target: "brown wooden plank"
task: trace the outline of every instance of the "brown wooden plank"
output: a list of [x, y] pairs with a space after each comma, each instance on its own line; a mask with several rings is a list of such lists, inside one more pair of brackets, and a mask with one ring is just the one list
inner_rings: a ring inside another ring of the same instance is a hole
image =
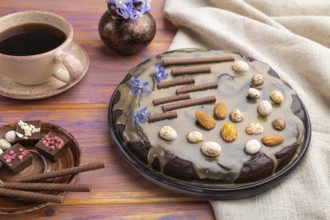
[[[148, 58], [164, 52], [168, 49], [176, 30], [174, 26], [164, 18], [163, 13], [164, 0], [152, 1], [152, 12], [157, 24], [157, 32], [155, 38], [147, 48], [139, 54], [127, 57], [119, 55], [105, 47], [98, 34], [98, 23], [106, 8], [104, 1], [86, 0], [77, 2], [64, 0], [51, 1], [37, 0], [24, 1], [20, 0], [0, 0], [0, 17], [13, 12], [27, 10], [43, 10], [55, 13], [64, 17], [72, 23], [75, 32], [74, 40], [87, 50], [90, 60], [90, 68], [85, 78], [77, 85], [65, 93], [47, 99], [31, 101], [21, 101], [0, 97], [0, 125], [14, 122], [21, 119], [26, 120], [38, 119], [58, 125], [70, 131], [76, 138], [80, 144], [82, 151], [82, 164], [98, 161], [104, 161], [107, 166], [103, 169], [79, 174], [76, 183], [92, 183], [92, 191], [88, 193], [65, 193], [65, 202], [60, 205], [52, 205], [33, 212], [22, 215], [9, 215], [0, 217], [6, 219], [128, 219], [214, 219], [212, 210], [207, 200], [184, 196], [162, 189], [146, 180], [131, 167], [127, 163], [121, 156], [117, 148], [111, 139], [109, 134], [107, 120], [107, 109], [110, 98], [116, 87], [131, 68]], [[50, 217], [46, 217], [46, 212], [55, 211]]]
[[[88, 72], [84, 79], [76, 86], [63, 94], [47, 99], [40, 101], [32, 101], [28, 103], [33, 105], [41, 103], [43, 104], [53, 103], [107, 103], [114, 89], [122, 80], [129, 70], [147, 58], [166, 51], [175, 33], [175, 28], [167, 21], [163, 17], [162, 13], [163, 1], [152, 2], [152, 11], [157, 23], [157, 32], [155, 37], [151, 44], [143, 51], [137, 55], [126, 57], [121, 56], [106, 48], [98, 35], [98, 23], [101, 15], [106, 9], [106, 5], [103, 1], [97, 2], [89, 0], [81, 4], [81, 2], [74, 7], [70, 1], [49, 1], [46, 5], [44, 1], [31, 1], [27, 2], [17, 1], [10, 1], [6, 0], [0, 2], [0, 16], [19, 10], [46, 10], [61, 15], [67, 19], [72, 23], [75, 33], [74, 37], [75, 41], [85, 48], [90, 58], [90, 67]], [[16, 101], [0, 97], [0, 101], [4, 101], [8, 106], [13, 106], [18, 102]], [[91, 88], [91, 90], [86, 90], [86, 88]]]
[[[66, 110], [59, 109], [51, 111], [37, 110], [32, 111], [28, 110], [12, 111], [6, 113], [6, 118], [1, 121], [2, 125], [20, 120], [33, 120], [37, 119], [58, 125], [67, 130], [74, 136], [80, 145], [82, 153], [82, 164], [85, 164], [100, 161], [104, 161], [106, 166], [104, 169], [78, 174], [78, 182], [92, 184], [92, 193], [68, 193], [68, 200], [90, 199], [109, 198], [113, 200], [139, 198], [155, 198], [156, 201], [159, 196], [169, 195], [171, 197], [177, 197], [181, 199], [182, 196], [163, 190], [156, 186], [148, 182], [132, 168], [127, 163], [121, 156], [116, 146], [111, 139], [108, 129], [107, 118], [107, 109], [102, 109]], [[186, 200], [196, 201], [193, 197]], [[129, 196], [124, 197], [127, 192], [129, 192]], [[155, 189], [155, 193], [151, 192]]]
[[98, 161], [104, 161], [106, 165], [104, 169], [78, 174], [77, 183], [86, 183], [92, 185], [92, 192], [88, 193], [67, 193], [65, 197], [65, 201], [62, 206], [101, 205], [146, 204], [167, 204], [171, 203], [175, 204], [179, 204], [187, 202], [200, 202], [207, 203], [206, 199], [201, 199], [189, 197], [167, 191], [166, 189], [162, 189], [146, 180], [130, 166], [121, 156], [116, 146], [111, 139], [109, 134], [107, 120], [107, 109], [102, 108], [90, 109], [73, 109], [68, 110], [62, 109], [55, 109], [48, 111], [36, 109], [32, 111], [28, 109], [12, 110], [6, 113], [6, 117], [1, 120], [2, 125], [20, 120], [20, 119], [27, 120], [37, 119], [59, 125], [67, 130], [74, 135], [80, 145], [82, 152], [82, 164], [86, 164]]
[[163, 219], [172, 220], [191, 219], [189, 220], [200, 219], [211, 220], [215, 218], [209, 204], [203, 203], [184, 203], [180, 204], [158, 204], [136, 205], [96, 206], [78, 206], [80, 207], [72, 206], [65, 207], [55, 206], [51, 206], [29, 213], [22, 215], [10, 215], [5, 216], [5, 220], [23, 220], [37, 218], [39, 220], [54, 220], [60, 219], [81, 220], [104, 219], [124, 219], [128, 220], [145, 219]]

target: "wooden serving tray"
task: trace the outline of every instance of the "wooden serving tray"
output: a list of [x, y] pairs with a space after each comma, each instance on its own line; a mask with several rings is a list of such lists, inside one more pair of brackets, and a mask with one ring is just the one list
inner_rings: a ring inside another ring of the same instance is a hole
[[[0, 167], [0, 182], [12, 182], [19, 178], [27, 177], [33, 175], [57, 170], [61, 169], [74, 167], [79, 166], [81, 153], [79, 145], [75, 138], [67, 131], [59, 126], [48, 123], [41, 122], [41, 138], [43, 138], [47, 133], [52, 132], [63, 135], [69, 139], [68, 145], [68, 149], [62, 157], [58, 161], [54, 162], [51, 161], [47, 158], [38, 153], [37, 149], [33, 146], [23, 146], [31, 152], [33, 156], [33, 160], [32, 165], [28, 167], [16, 175], [13, 174], [8, 170], [4, 167]], [[47, 205], [47, 202], [24, 201], [17, 199], [11, 199], [3, 197], [0, 197], [0, 214], [19, 214], [29, 212], [43, 207]], [[55, 183], [71, 183], [75, 181], [76, 174], [50, 179], [46, 182]], [[15, 130], [17, 123], [14, 123], [0, 127], [0, 138], [4, 138], [7, 131], [11, 130]], [[58, 195], [63, 194], [63, 192], [52, 192], [54, 194]], [[46, 192], [49, 194], [50, 192]]]

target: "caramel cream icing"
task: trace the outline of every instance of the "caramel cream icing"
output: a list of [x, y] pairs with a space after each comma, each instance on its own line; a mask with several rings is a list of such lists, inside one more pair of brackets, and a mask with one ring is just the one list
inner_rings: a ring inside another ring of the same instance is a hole
[[[304, 141], [304, 126], [302, 121], [292, 112], [291, 107], [295, 93], [285, 82], [268, 74], [270, 66], [262, 62], [246, 58], [238, 54], [227, 51], [205, 50], [180, 50], [159, 55], [141, 64], [129, 72], [130, 77], [136, 77], [142, 82], [149, 81], [148, 89], [152, 91], [151, 95], [145, 94], [137, 98], [134, 93], [128, 93], [132, 86], [128, 80], [119, 85], [118, 90], [121, 94], [120, 101], [113, 106], [113, 111], [122, 109], [123, 113], [116, 121], [116, 125], [123, 124], [127, 125], [123, 134], [123, 145], [135, 141], [150, 142], [151, 146], [148, 157], [148, 163], [151, 164], [155, 157], [159, 158], [162, 169], [170, 158], [177, 157], [192, 162], [195, 171], [200, 179], [220, 179], [232, 182], [237, 178], [244, 163], [252, 157], [244, 152], [244, 146], [249, 139], [261, 139], [264, 135], [274, 134], [284, 136], [284, 142], [276, 147], [269, 147], [262, 145], [260, 152], [265, 154], [272, 159], [276, 168], [277, 161], [274, 154], [295, 143], [299, 146], [297, 152]], [[195, 111], [201, 110], [212, 116], [215, 104], [208, 104], [175, 110], [179, 116], [175, 119], [166, 120], [150, 123], [146, 123], [135, 126], [131, 114], [147, 106], [147, 111], [153, 114], [162, 112], [162, 105], [154, 106], [152, 102], [155, 99], [176, 95], [176, 89], [185, 87], [189, 85], [174, 86], [162, 89], [157, 89], [156, 83], [152, 76], [155, 72], [155, 63], [161, 63], [164, 58], [191, 58], [214, 57], [233, 56], [235, 60], [243, 60], [249, 64], [249, 71], [244, 73], [237, 73], [232, 70], [232, 62], [186, 65], [174, 65], [165, 68], [169, 80], [184, 76], [174, 76], [170, 74], [172, 68], [187, 66], [211, 66], [211, 74], [194, 74], [195, 85], [206, 83], [217, 82], [219, 85], [217, 89], [212, 89], [190, 93], [191, 98], [200, 98], [215, 95], [217, 99], [216, 103], [221, 101], [226, 104], [228, 111], [226, 119], [222, 120], [216, 120], [216, 127], [209, 131], [204, 129], [196, 123]], [[220, 135], [220, 130], [224, 124], [230, 122], [229, 115], [233, 109], [240, 109], [244, 114], [244, 120], [239, 123], [234, 123], [238, 129], [238, 139], [231, 143], [224, 142]], [[247, 96], [252, 76], [258, 73], [265, 77], [265, 83], [260, 87], [261, 97], [256, 100], [250, 100]], [[202, 144], [210, 141], [215, 142], [221, 145], [222, 149], [221, 155], [216, 158], [210, 158], [203, 155], [200, 148]], [[166, 125], [171, 126], [176, 130], [178, 137], [175, 141], [167, 142], [159, 137], [159, 130]], [[262, 100], [268, 100], [272, 103], [273, 109], [271, 115], [267, 117], [262, 117], [257, 114], [258, 103]], [[264, 128], [263, 134], [257, 135], [247, 135], [245, 131], [248, 124], [255, 122], [260, 123]], [[196, 144], [189, 143], [186, 137], [188, 133], [195, 130], [200, 131], [204, 136], [204, 141]], [[284, 102], [280, 105], [271, 102], [270, 95], [273, 90], [279, 90], [284, 96]], [[280, 117], [285, 119], [287, 126], [283, 131], [277, 131], [272, 128], [272, 121]]]

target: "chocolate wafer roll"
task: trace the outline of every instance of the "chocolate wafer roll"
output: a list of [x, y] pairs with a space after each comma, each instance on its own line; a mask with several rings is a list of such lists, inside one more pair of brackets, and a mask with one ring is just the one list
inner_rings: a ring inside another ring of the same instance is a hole
[[176, 103], [163, 106], [162, 105], [163, 112], [170, 111], [177, 109], [189, 107], [199, 105], [211, 103], [213, 103], [216, 101], [216, 97], [214, 96], [209, 96], [207, 97], [200, 98], [194, 99], [192, 99], [184, 101], [178, 102]]
[[39, 201], [46, 202], [63, 203], [65, 197], [57, 195], [52, 195], [40, 193], [24, 191], [1, 188], [0, 189], [0, 196], [8, 197], [11, 198], [24, 200], [29, 201]]
[[200, 67], [187, 67], [177, 68], [171, 69], [171, 72], [172, 76], [175, 76], [187, 74], [194, 74], [207, 73], [211, 73], [211, 67], [209, 66], [202, 66]]
[[17, 178], [17, 182], [33, 182], [47, 179], [56, 177], [68, 175], [75, 174], [82, 172], [99, 169], [105, 167], [104, 162], [97, 162], [95, 163], [89, 164], [76, 167], [68, 168], [60, 170], [44, 173], [29, 177], [18, 179]]
[[218, 83], [216, 82], [211, 82], [213, 83], [208, 83], [197, 85], [187, 87], [183, 88], [180, 88], [176, 90], [176, 94], [183, 94], [193, 92], [205, 90], [218, 88]]
[[178, 95], [167, 97], [157, 99], [153, 100], [154, 107], [155, 106], [162, 104], [178, 101], [189, 99], [190, 99], [190, 95], [188, 94], [182, 94]]
[[225, 62], [230, 62], [235, 60], [234, 57], [230, 56], [224, 56], [220, 57], [212, 57], [194, 58], [182, 59], [172, 58], [168, 58], [163, 60], [162, 63], [163, 66], [177, 65], [181, 65], [198, 64], [210, 63]]
[[165, 88], [166, 88], [179, 85], [190, 84], [195, 83], [195, 79], [191, 77], [185, 77], [181, 78], [178, 78], [173, 80], [165, 81], [158, 83], [157, 86], [158, 89]]
[[43, 183], [23, 183], [7, 182], [3, 182], [5, 183], [0, 183], [0, 188], [12, 189], [28, 191], [51, 191], [70, 192], [90, 192], [91, 186], [88, 184], [71, 184]]
[[148, 122], [150, 123], [162, 120], [169, 119], [177, 118], [177, 112], [168, 112], [164, 113], [159, 113], [151, 115], [148, 118]]

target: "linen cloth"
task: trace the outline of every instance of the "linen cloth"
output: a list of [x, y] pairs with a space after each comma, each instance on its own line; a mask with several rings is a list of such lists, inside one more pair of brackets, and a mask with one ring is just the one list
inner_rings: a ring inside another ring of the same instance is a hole
[[243, 199], [224, 201], [210, 201], [217, 219], [248, 219], [282, 219], [330, 219], [330, 79], [330, 1], [322, 0], [284, 0], [268, 1], [246, 0], [166, 0], [164, 9], [166, 17], [179, 28], [169, 49], [201, 47], [215, 49], [225, 49], [240, 52], [245, 55], [267, 63], [286, 81], [295, 89], [307, 107], [312, 123], [312, 140], [308, 151], [302, 163], [278, 186], [257, 196]]

